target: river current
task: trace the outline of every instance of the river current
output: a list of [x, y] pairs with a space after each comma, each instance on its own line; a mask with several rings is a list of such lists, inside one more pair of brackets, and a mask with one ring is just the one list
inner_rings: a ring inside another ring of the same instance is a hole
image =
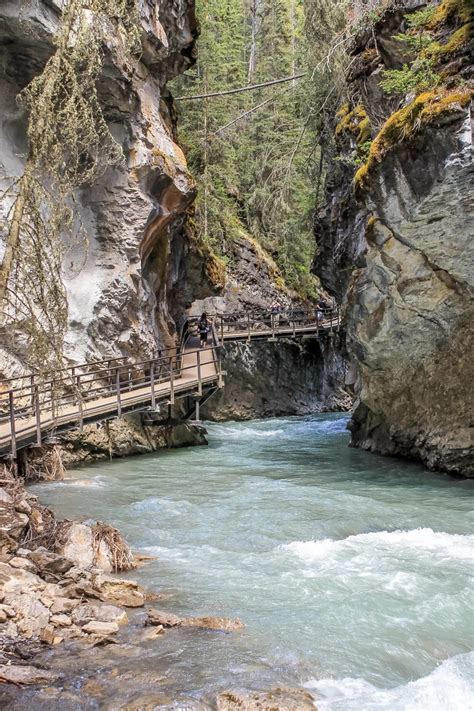
[[428, 472], [424, 467], [348, 448], [347, 416], [324, 415], [309, 417], [208, 425], [210, 446], [170, 451], [70, 471], [68, 480], [34, 487], [42, 500], [62, 516], [91, 518], [108, 521], [120, 529], [134, 549], [158, 558], [130, 575], [148, 588], [167, 595], [157, 606], [179, 614], [239, 617], [246, 625], [245, 631], [231, 634], [177, 630], [149, 642], [119, 662], [119, 675], [132, 689], [135, 671], [161, 669], [161, 688], [169, 693], [170, 708], [193, 708], [192, 701], [212, 699], [216, 692], [228, 688], [271, 688], [277, 685], [304, 686], [314, 695], [319, 711], [355, 711], [387, 709], [394, 711], [466, 711], [473, 707], [474, 620], [472, 600], [474, 537], [472, 498], [474, 483]]

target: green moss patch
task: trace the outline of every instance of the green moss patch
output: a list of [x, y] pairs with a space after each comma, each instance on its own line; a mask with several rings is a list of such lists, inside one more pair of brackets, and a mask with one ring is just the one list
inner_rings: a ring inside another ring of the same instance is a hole
[[425, 126], [434, 122], [442, 114], [465, 107], [469, 104], [473, 94], [473, 90], [467, 89], [466, 90], [444, 93], [431, 91], [419, 94], [412, 102], [389, 117], [372, 143], [367, 162], [358, 169], [353, 180], [356, 188], [363, 188], [370, 172], [376, 164], [381, 162], [384, 157], [392, 147], [404, 141], [409, 139]]

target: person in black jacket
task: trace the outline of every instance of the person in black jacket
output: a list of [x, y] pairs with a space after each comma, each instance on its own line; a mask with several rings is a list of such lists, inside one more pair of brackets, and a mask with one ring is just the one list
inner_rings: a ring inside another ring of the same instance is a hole
[[201, 317], [198, 323], [198, 328], [200, 340], [200, 347], [203, 348], [207, 346], [208, 334], [210, 332], [212, 323], [208, 318], [206, 313], [204, 312]]

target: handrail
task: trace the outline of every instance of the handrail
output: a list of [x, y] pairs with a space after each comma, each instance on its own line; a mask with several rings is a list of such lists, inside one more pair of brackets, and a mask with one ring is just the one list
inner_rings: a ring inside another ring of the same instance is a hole
[[[197, 316], [188, 318], [182, 326], [179, 346], [162, 350], [157, 357], [130, 362], [127, 357], [111, 358], [61, 369], [50, 380], [40, 380], [36, 372], [4, 380], [3, 384], [11, 387], [0, 393], [0, 450], [7, 434], [11, 439], [11, 454], [16, 457], [17, 443], [28, 436], [41, 445], [43, 431], [74, 422], [82, 427], [83, 421], [103, 411], [107, 416], [120, 415], [124, 409], [150, 402], [154, 410], [157, 400], [174, 403], [175, 396], [193, 392], [201, 396], [204, 384], [217, 381], [222, 387], [222, 370], [219, 346], [228, 341], [254, 337], [268, 337], [273, 339], [280, 334], [285, 337], [302, 333], [332, 332], [340, 326], [339, 312], [333, 309], [310, 311], [299, 310], [290, 313], [285, 311], [261, 312], [255, 316], [248, 313], [212, 314], [211, 345], [203, 349], [188, 349], [189, 340], [193, 337], [192, 330], [198, 320]], [[212, 371], [203, 376], [203, 371], [212, 364]], [[25, 380], [30, 381], [15, 388], [14, 384]]]

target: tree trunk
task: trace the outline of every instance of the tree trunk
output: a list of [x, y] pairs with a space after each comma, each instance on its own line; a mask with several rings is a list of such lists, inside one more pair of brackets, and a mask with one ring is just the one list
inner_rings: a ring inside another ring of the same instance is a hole
[[256, 51], [257, 29], [257, 6], [258, 0], [251, 0], [251, 41], [249, 57], [248, 70], [248, 83], [250, 83], [252, 79], [255, 72], [256, 66]]

